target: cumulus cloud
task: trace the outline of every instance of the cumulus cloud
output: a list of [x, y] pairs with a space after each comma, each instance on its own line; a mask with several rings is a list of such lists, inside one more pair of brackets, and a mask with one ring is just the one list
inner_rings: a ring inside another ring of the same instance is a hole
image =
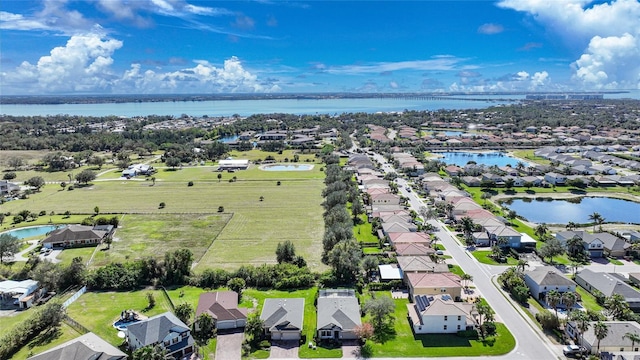
[[[259, 79], [257, 75], [244, 68], [240, 60], [236, 57], [228, 58], [221, 67], [204, 60], [196, 60], [194, 66], [172, 71], [165, 71], [144, 69], [142, 64], [136, 63], [124, 72], [118, 72], [113, 69], [114, 55], [123, 45], [122, 41], [106, 37], [98, 31], [72, 36], [65, 45], [52, 49], [49, 55], [43, 56], [34, 64], [25, 61], [14, 69], [0, 73], [0, 79], [6, 92], [20, 94], [27, 93], [50, 94], [106, 92], [123, 93], [202, 92], [272, 92], [280, 90], [277, 79]], [[173, 58], [168, 61], [174, 65], [183, 63], [185, 59]]]
[[31, 84], [31, 91], [46, 93], [69, 92], [89, 92], [104, 89], [108, 89], [115, 76], [110, 68], [113, 61], [112, 54], [118, 49], [122, 47], [123, 43], [115, 39], [102, 39], [102, 34], [95, 33], [80, 34], [72, 36], [65, 45], [52, 49], [49, 55], [41, 57], [35, 65], [25, 61], [14, 71], [2, 74], [2, 81], [9, 85]]
[[504, 30], [503, 26], [499, 24], [488, 23], [481, 25], [478, 29], [478, 33], [484, 34], [491, 35], [497, 34], [503, 32]]
[[534, 72], [532, 76], [529, 72], [523, 70], [516, 73], [507, 74], [496, 79], [487, 80], [479, 79], [472, 81], [468, 78], [461, 77], [460, 82], [455, 82], [449, 87], [449, 91], [458, 92], [475, 92], [498, 91], [536, 91], [542, 88], [546, 90], [556, 90], [560, 91], [565, 90], [556, 85], [552, 86], [549, 75], [547, 71]]
[[624, 88], [640, 88], [640, 0], [613, 0], [595, 4], [590, 0], [565, 0], [561, 2], [540, 0], [501, 0], [498, 6], [528, 13], [536, 20], [553, 32], [555, 36], [564, 38], [569, 47], [577, 46], [582, 53], [572, 65], [574, 71], [573, 80], [577, 81], [583, 89]]

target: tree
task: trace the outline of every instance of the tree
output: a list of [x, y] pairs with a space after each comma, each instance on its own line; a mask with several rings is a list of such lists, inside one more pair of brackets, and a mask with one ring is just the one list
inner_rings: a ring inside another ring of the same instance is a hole
[[462, 232], [463, 231], [465, 237], [465, 241], [467, 245], [473, 245], [474, 241], [473, 240], [473, 235], [472, 237], [475, 227], [475, 225], [470, 217], [466, 216], [461, 219]]
[[383, 332], [387, 324], [387, 322], [391, 317], [395, 310], [395, 305], [394, 301], [390, 298], [386, 296], [381, 296], [374, 299], [368, 301], [364, 306], [364, 311], [371, 315], [371, 321], [374, 328], [374, 332], [378, 335]]
[[626, 301], [623, 295], [616, 293], [606, 298], [604, 302], [604, 306], [608, 314], [613, 317], [614, 320], [625, 320], [626, 315], [630, 312], [629, 304]]
[[174, 169], [182, 164], [179, 158], [175, 157], [170, 157], [165, 160], [165, 164], [173, 169]]
[[600, 353], [599, 349], [601, 340], [604, 339], [608, 335], [609, 329], [608, 325], [607, 325], [601, 321], [597, 321], [593, 326], [594, 326], [594, 333], [596, 337], [597, 341], [597, 353]]
[[4, 213], [0, 213], [0, 226], [2, 225], [5, 219], [5, 215]]
[[362, 260], [362, 267], [363, 269], [366, 273], [368, 280], [378, 269], [379, 262], [377, 257], [372, 255], [366, 255]]
[[213, 318], [206, 312], [204, 312], [195, 319], [194, 324], [194, 336], [198, 341], [206, 343], [207, 341], [215, 335], [215, 323]]
[[242, 293], [245, 287], [246, 287], [246, 283], [244, 279], [237, 277], [230, 279], [227, 283], [227, 287], [238, 294], [238, 302], [240, 302], [242, 297]]
[[355, 327], [354, 332], [360, 339], [365, 341], [370, 338], [375, 334], [375, 330], [372, 324], [368, 322], [365, 322]]
[[25, 180], [25, 185], [32, 187], [36, 189], [36, 191], [40, 191], [41, 188], [45, 186], [45, 181], [42, 177], [38, 176], [34, 176], [36, 177], [32, 177], [26, 181]]
[[152, 185], [155, 185], [156, 181], [156, 177], [151, 177]]
[[488, 303], [479, 298], [474, 305], [475, 309], [478, 314], [478, 325], [482, 325], [484, 321], [493, 321], [495, 313]]
[[64, 181], [63, 180], [60, 184], [61, 190], [65, 190], [65, 189], [67, 185], [68, 184]]
[[88, 164], [99, 167], [97, 168], [100, 169], [101, 169], [105, 161], [103, 160], [105, 159], [100, 156], [93, 156], [89, 158], [88, 163]]
[[583, 260], [587, 257], [586, 251], [584, 248], [583, 240], [578, 236], [574, 236], [566, 241], [567, 253], [571, 259]]
[[561, 301], [566, 307], [569, 315], [571, 314], [573, 307], [577, 302], [578, 298], [576, 294], [576, 293], [568, 291], [562, 294]]
[[524, 272], [526, 267], [530, 266], [529, 265], [528, 261], [524, 259], [519, 259], [517, 263], [517, 267], [519, 268], [521, 272]]
[[219, 181], [220, 182], [222, 178], [222, 174], [220, 173], [218, 173], [217, 176], [217, 178]]
[[18, 175], [14, 172], [6, 172], [3, 176], [3, 180], [12, 180], [16, 178], [17, 176]]
[[558, 306], [560, 303], [562, 299], [562, 297], [561, 293], [556, 290], [549, 290], [551, 291], [547, 292], [545, 297], [547, 303], [550, 307], [554, 309], [556, 317], [558, 316], [557, 311]]
[[590, 215], [589, 214], [589, 219], [594, 223], [593, 228], [594, 233], [596, 230], [596, 225], [600, 225], [606, 220], [597, 212], [595, 212]]
[[503, 182], [505, 183], [505, 187], [507, 190], [511, 190], [514, 186], [515, 184], [515, 180], [512, 178], [508, 178]]
[[186, 324], [189, 324], [190, 322], [191, 317], [194, 312], [192, 305], [186, 302], [183, 302], [175, 306], [175, 311], [174, 309], [175, 314], [180, 320]]
[[295, 251], [295, 247], [293, 243], [289, 240], [278, 243], [276, 251], [277, 261], [279, 263], [292, 263], [296, 256]]
[[552, 264], [554, 256], [560, 255], [565, 251], [558, 239], [552, 238], [543, 244], [538, 251], [538, 253], [543, 259], [548, 258]]
[[264, 333], [264, 322], [260, 318], [258, 313], [253, 313], [247, 317], [247, 321], [245, 325], [245, 332], [251, 339], [255, 344], [261, 340]]
[[95, 172], [91, 170], [87, 169], [86, 169], [76, 175], [75, 178], [77, 182], [87, 184], [92, 181], [95, 180], [96, 176]]
[[358, 224], [359, 222], [359, 215], [363, 214], [364, 212], [363, 204], [359, 198], [356, 198], [352, 203], [351, 210], [353, 218], [354, 224]]
[[574, 222], [571, 221], [567, 223], [566, 228], [567, 230], [571, 231], [576, 229], [577, 228], [577, 224]]
[[588, 314], [582, 311], [574, 311], [569, 314], [569, 318], [574, 321], [576, 322], [578, 330], [580, 331], [581, 336], [581, 340], [580, 344], [584, 343], [582, 342], [584, 333], [588, 330], [588, 329], [590, 325], [590, 319]]
[[631, 347], [631, 351], [636, 351], [635, 348], [635, 344], [640, 342], [640, 335], [634, 332], [626, 332], [622, 337], [623, 340], [626, 339], [630, 340], [632, 343]]
[[132, 354], [132, 360], [167, 360], [174, 359], [173, 356], [169, 355], [164, 347], [158, 344], [159, 345], [150, 345], [142, 347], [136, 350]]
[[95, 206], [94, 209], [94, 214], [97, 215], [98, 215], [100, 210], [98, 206]]
[[539, 239], [544, 241], [546, 237], [548, 230], [549, 230], [547, 225], [544, 223], [540, 223], [542, 224], [537, 225], [535, 229], [534, 228], [534, 233]]
[[[11, 257], [20, 250], [20, 242], [18, 238], [9, 234], [5, 233], [0, 235], [0, 264], [3, 264], [3, 259], [7, 257]], [[2, 220], [4, 220], [4, 214], [2, 214]]]
[[353, 239], [349, 239], [338, 242], [327, 254], [328, 263], [332, 268], [335, 276], [337, 280], [344, 284], [353, 284], [357, 278], [360, 271], [360, 261], [362, 254], [360, 247]]
[[468, 289], [470, 285], [470, 284], [473, 280], [473, 276], [471, 274], [465, 273], [461, 276], [461, 280], [465, 283], [464, 284], [465, 289]]
[[148, 302], [148, 309], [153, 309], [151, 308], [155, 307], [156, 301], [153, 293], [151, 292], [147, 292], [146, 295]]
[[22, 158], [16, 157], [12, 157], [8, 159], [7, 164], [11, 170], [18, 170], [24, 163]]

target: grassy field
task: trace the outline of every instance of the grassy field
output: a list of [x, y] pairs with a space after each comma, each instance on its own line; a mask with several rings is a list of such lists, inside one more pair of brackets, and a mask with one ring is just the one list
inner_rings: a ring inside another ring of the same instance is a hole
[[483, 356], [492, 356], [506, 354], [515, 348], [515, 340], [504, 324], [496, 323], [498, 334], [496, 340], [492, 345], [486, 344], [478, 340], [471, 340], [455, 335], [441, 334], [435, 335], [414, 335], [407, 317], [407, 299], [394, 299], [396, 305], [394, 330], [396, 334], [383, 343], [371, 341], [374, 357], [388, 357], [392, 358], [405, 357], [440, 357], [455, 356], [460, 357]]
[[[115, 321], [119, 319], [122, 310], [133, 310], [149, 317], [172, 310], [160, 290], [145, 290], [143, 291], [119, 292], [87, 292], [66, 309], [69, 316], [114, 346], [118, 346], [124, 341], [117, 336], [118, 331], [112, 326]], [[148, 301], [146, 296], [147, 292], [153, 293], [156, 301], [155, 307], [151, 309], [147, 309]]]
[[51, 331], [38, 335], [11, 358], [14, 360], [23, 360], [66, 342], [83, 335], [64, 323], [62, 325], [55, 331]]
[[[9, 202], [0, 206], [0, 211], [16, 213], [25, 209], [38, 212], [42, 211], [60, 213], [66, 212], [91, 214], [95, 206], [99, 206], [101, 214], [117, 214], [128, 213], [159, 214], [184, 220], [182, 213], [217, 214], [220, 205], [231, 219], [210, 248], [198, 263], [198, 268], [213, 266], [227, 268], [236, 268], [241, 264], [275, 263], [275, 250], [278, 242], [291, 240], [312, 269], [321, 271], [326, 268], [320, 261], [323, 226], [321, 205], [324, 173], [320, 169], [323, 164], [316, 164], [313, 170], [305, 171], [270, 172], [261, 170], [254, 166], [248, 170], [231, 173], [215, 173], [212, 167], [196, 167], [177, 170], [162, 169], [155, 175], [156, 183], [145, 179], [96, 181], [85, 187], [77, 187], [72, 191], [63, 191], [57, 186], [45, 186], [41, 192], [31, 195], [29, 199]], [[116, 254], [115, 258], [138, 257], [144, 252], [157, 250], [161, 240], [143, 232], [163, 232], [168, 236], [176, 236], [176, 232], [169, 232], [139, 216], [137, 224], [129, 220], [127, 214], [123, 221], [122, 235], [116, 235], [125, 240], [128, 229], [137, 229], [135, 244], [113, 242], [112, 248], [117, 251], [107, 251], [96, 253], [96, 264], [103, 264], [121, 249], [125, 252]], [[191, 246], [188, 238], [193, 230], [198, 234], [200, 244], [206, 230], [203, 223], [194, 222], [201, 228], [182, 224], [180, 228], [185, 234], [179, 234], [184, 246]], [[141, 244], [149, 240], [157, 243], [145, 247]], [[49, 216], [38, 219], [48, 223]], [[158, 208], [161, 202], [167, 205], [162, 209]], [[187, 186], [188, 181], [194, 181], [194, 186]], [[73, 258], [71, 252], [62, 256]], [[211, 228], [210, 242], [215, 231]], [[221, 182], [217, 178], [217, 174], [222, 174]], [[6, 218], [5, 225], [10, 222], [10, 218]], [[234, 176], [237, 181], [229, 182]], [[55, 224], [58, 219], [51, 219]]]
[[517, 265], [518, 262], [519, 261], [511, 257], [506, 257], [507, 262], [505, 263], [499, 263], [497, 262], [492, 258], [489, 256], [493, 253], [490, 251], [473, 251], [472, 254], [480, 263], [492, 265], [497, 265], [510, 266]]
[[548, 165], [552, 162], [550, 160], [537, 156], [533, 155], [535, 150], [531, 149], [526, 149], [528, 150], [516, 150], [512, 151], [513, 156], [526, 160], [529, 162], [531, 162], [544, 165]]
[[576, 292], [581, 295], [582, 304], [585, 309], [594, 311], [595, 312], [600, 312], [603, 308], [602, 306], [598, 304], [594, 296], [592, 295], [587, 291], [583, 288], [579, 286], [576, 287]]

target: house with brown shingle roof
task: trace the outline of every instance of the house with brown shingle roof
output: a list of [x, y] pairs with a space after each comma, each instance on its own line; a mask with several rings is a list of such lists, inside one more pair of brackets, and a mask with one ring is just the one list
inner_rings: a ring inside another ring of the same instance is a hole
[[214, 320], [217, 329], [230, 329], [241, 328], [246, 325], [247, 315], [247, 309], [242, 308], [238, 308], [238, 294], [233, 291], [220, 291], [216, 292], [208, 292], [200, 295], [196, 312], [196, 318], [204, 313], [209, 314]]
[[462, 280], [460, 276], [452, 273], [409, 273], [405, 275], [409, 288], [409, 293], [412, 299], [416, 295], [432, 295], [449, 294], [453, 299], [461, 297], [462, 291]]
[[104, 226], [94, 226], [71, 225], [52, 231], [42, 242], [42, 246], [46, 248], [66, 248], [71, 247], [94, 246], [99, 244], [113, 234], [114, 227], [112, 225]]

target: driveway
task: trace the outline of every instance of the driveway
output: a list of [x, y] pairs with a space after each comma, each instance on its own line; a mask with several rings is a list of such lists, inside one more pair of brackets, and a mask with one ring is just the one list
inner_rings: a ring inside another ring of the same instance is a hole
[[351, 341], [347, 341], [345, 340], [342, 344], [343, 359], [359, 359], [359, 346], [357, 341], [355, 340]]
[[272, 341], [270, 353], [270, 359], [298, 359], [299, 342], [297, 341]]
[[217, 337], [217, 341], [215, 359], [226, 360], [241, 360], [241, 354], [243, 338], [244, 333], [241, 331], [237, 332], [227, 333], [218, 333]]

